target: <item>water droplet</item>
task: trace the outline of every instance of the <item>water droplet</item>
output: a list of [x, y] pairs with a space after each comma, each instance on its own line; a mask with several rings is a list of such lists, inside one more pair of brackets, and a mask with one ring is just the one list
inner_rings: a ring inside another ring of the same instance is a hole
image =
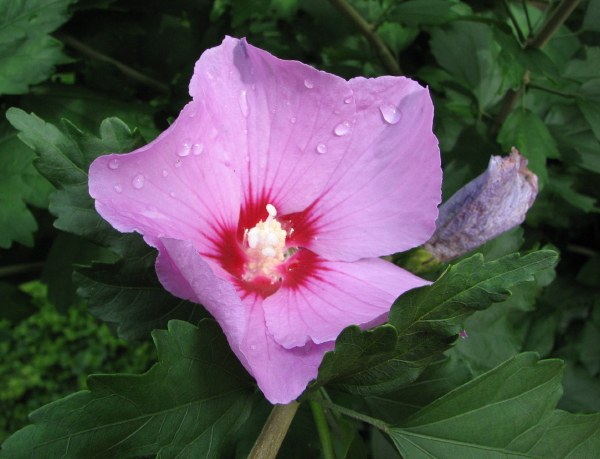
[[255, 350], [256, 349], [256, 345], [252, 345], [250, 346], [252, 350]]
[[288, 100], [285, 101], [285, 102], [287, 106], [290, 106], [291, 104], [292, 103]]
[[181, 167], [181, 160], [178, 159], [175, 163], [175, 167], [177, 168]]
[[248, 134], [248, 130], [246, 129], [244, 129], [243, 132], [246, 136]]
[[191, 118], [192, 118], [196, 115], [196, 111], [197, 112], [195, 107], [192, 107], [189, 112], [188, 116]]
[[250, 161], [250, 157], [248, 156], [245, 157], [246, 162], [249, 162]]
[[339, 110], [334, 110], [334, 114], [337, 115], [338, 115], [342, 112]]
[[251, 88], [254, 92], [256, 88], [256, 87], [257, 86], [253, 83], [251, 86]]
[[114, 158], [108, 162], [108, 167], [113, 170], [117, 169], [119, 167], [120, 163], [119, 159]]
[[314, 83], [313, 81], [309, 79], [305, 79], [304, 82], [304, 86], [305, 84], [306, 88], [311, 89], [314, 87]]
[[340, 124], [335, 127], [334, 132], [337, 136], [343, 136], [349, 133], [351, 129], [351, 127], [350, 122], [347, 121], [341, 124]]
[[122, 191], [122, 186], [120, 185], [115, 185], [114, 188], [115, 191], [119, 193], [123, 192]]
[[176, 197], [176, 193], [172, 191], [169, 193], [170, 197], [174, 198]]
[[380, 110], [382, 114], [385, 121], [390, 124], [397, 124], [402, 117], [402, 113], [398, 108], [391, 104], [385, 102], [380, 105]]
[[296, 122], [296, 118], [294, 117], [290, 119], [290, 122], [293, 124], [297, 123]]
[[183, 143], [182, 143], [177, 151], [177, 155], [181, 157], [184, 157], [189, 155], [191, 148], [191, 139], [185, 139]]
[[327, 152], [327, 148], [325, 144], [319, 143], [316, 148], [317, 152], [322, 154]]
[[136, 174], [132, 180], [132, 187], [136, 189], [141, 189], [144, 185], [144, 178], [143, 174]]
[[254, 69], [253, 66], [250, 70], [250, 73], [253, 77], [254, 73]]
[[245, 89], [244, 91], [242, 91], [239, 97], [239, 103], [241, 112], [244, 117], [247, 117], [249, 113], [249, 109], [247, 100], [246, 95], [247, 93]]
[[162, 173], [162, 177], [167, 177], [168, 173], [168, 172], [167, 170], [163, 170]]
[[346, 104], [348, 104], [352, 102], [352, 97], [349, 97], [345, 99], [344, 102]]
[[202, 142], [195, 142], [192, 148], [193, 155], [197, 155], [201, 154], [204, 149], [204, 146]]

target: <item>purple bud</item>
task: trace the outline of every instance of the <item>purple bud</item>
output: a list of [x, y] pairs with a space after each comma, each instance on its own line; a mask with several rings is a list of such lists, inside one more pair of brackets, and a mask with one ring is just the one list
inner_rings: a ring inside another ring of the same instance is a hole
[[527, 211], [534, 203], [538, 190], [538, 177], [526, 167], [528, 161], [513, 147], [509, 157], [492, 156], [488, 168], [485, 172], [462, 188], [440, 207], [439, 217], [436, 222], [436, 231], [424, 247], [435, 258], [441, 262], [448, 261], [470, 251], [523, 222]]

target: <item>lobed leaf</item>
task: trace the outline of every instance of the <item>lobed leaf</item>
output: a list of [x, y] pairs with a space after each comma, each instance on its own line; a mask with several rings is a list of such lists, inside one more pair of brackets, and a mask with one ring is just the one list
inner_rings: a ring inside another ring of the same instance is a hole
[[4, 443], [0, 455], [0, 459], [92, 458], [103, 459], [142, 457], [153, 455], [165, 459], [220, 458], [233, 448], [229, 441], [237, 429], [248, 418], [253, 392], [251, 380], [229, 347], [218, 325], [212, 320], [201, 321], [198, 328], [185, 322], [170, 321], [168, 331], [158, 330], [153, 333], [159, 356], [159, 362], [143, 375], [95, 375], [88, 378], [89, 391], [82, 391], [43, 407], [30, 415], [31, 425], [17, 432]]
[[540, 251], [521, 257], [516, 253], [492, 262], [484, 263], [482, 255], [478, 254], [450, 267], [434, 284], [409, 291], [397, 299], [391, 310], [388, 324], [370, 330], [362, 331], [356, 326], [347, 327], [338, 337], [334, 351], [326, 353], [319, 369], [318, 379], [307, 388], [310, 393], [325, 384], [356, 395], [370, 396], [393, 391], [414, 381], [426, 367], [453, 344], [462, 328], [463, 320], [478, 310], [484, 310], [494, 303], [504, 301], [510, 294], [508, 288], [515, 284], [533, 279], [532, 275], [553, 265], [557, 257], [554, 251]]
[[0, 2], [0, 94], [22, 94], [27, 93], [30, 85], [40, 83], [49, 77], [53, 71], [53, 65], [72, 62], [62, 51], [62, 44], [48, 34], [58, 28], [69, 19], [68, 7], [77, 0], [12, 0]]
[[139, 259], [122, 260], [114, 264], [95, 263], [91, 266], [76, 267], [73, 278], [78, 287], [77, 293], [82, 297], [88, 299], [88, 308], [91, 314], [104, 321], [118, 324], [118, 335], [123, 339], [132, 341], [144, 339], [153, 329], [165, 328], [169, 320], [178, 319], [197, 324], [201, 319], [211, 317], [202, 306], [176, 297], [167, 292], [159, 282], [154, 269], [155, 251], [149, 248], [148, 253]]
[[553, 410], [562, 393], [561, 382], [563, 370], [563, 362], [556, 360], [538, 361], [538, 355], [531, 353], [519, 355], [472, 381], [456, 389], [422, 409], [400, 424], [391, 428], [387, 432], [402, 455], [414, 459], [459, 459], [484, 457], [494, 459], [556, 459], [594, 457], [600, 449], [600, 415], [580, 416]]

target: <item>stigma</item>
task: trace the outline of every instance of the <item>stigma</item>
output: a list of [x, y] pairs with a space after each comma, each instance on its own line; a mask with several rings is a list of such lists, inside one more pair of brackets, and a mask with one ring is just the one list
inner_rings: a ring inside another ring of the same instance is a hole
[[265, 276], [275, 281], [281, 277], [274, 268], [286, 259], [285, 249], [286, 231], [282, 229], [280, 222], [275, 218], [277, 215], [277, 209], [271, 204], [267, 204], [266, 208], [268, 215], [267, 219], [263, 223], [262, 219], [255, 227], [246, 230], [244, 236], [244, 242], [247, 259], [245, 266], [244, 280], [250, 281], [259, 276]]

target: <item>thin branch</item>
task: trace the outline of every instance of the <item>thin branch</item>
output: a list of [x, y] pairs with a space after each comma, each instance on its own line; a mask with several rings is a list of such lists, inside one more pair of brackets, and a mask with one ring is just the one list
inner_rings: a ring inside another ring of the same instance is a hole
[[[552, 13], [535, 36], [528, 41], [526, 47], [542, 48], [549, 42], [552, 37], [564, 23], [575, 8], [579, 5], [580, 0], [563, 0]], [[529, 81], [529, 69], [524, 76], [524, 83], [517, 91], [509, 90], [505, 96], [502, 106], [494, 124], [492, 131], [495, 135], [499, 132], [502, 125], [508, 116], [512, 111], [524, 92], [524, 87]]]
[[533, 83], [529, 83], [528, 86], [531, 88], [540, 90], [567, 98], [578, 98], [577, 94], [573, 93], [566, 92], [558, 90]]
[[521, 44], [525, 43], [526, 39], [522, 32], [514, 15], [510, 9], [509, 5], [508, 0], [503, 0], [502, 2], [506, 10], [507, 14], [513, 25], [515, 29], [518, 36], [519, 41]]
[[378, 55], [389, 74], [398, 76], [402, 75], [402, 71], [398, 63], [379, 35], [377, 34], [373, 25], [368, 23], [346, 0], [329, 0], [329, 2], [349, 20], [362, 34], [375, 49]]
[[66, 34], [58, 32], [54, 32], [53, 36], [67, 45], [73, 48], [92, 59], [110, 63], [116, 66], [123, 74], [136, 81], [157, 91], [168, 95], [170, 92], [170, 88], [166, 85], [108, 56], [94, 49], [74, 38]]
[[273, 408], [265, 424], [247, 459], [274, 459], [278, 452], [296, 412], [299, 406], [299, 402], [293, 401], [286, 405], [276, 404]]
[[33, 262], [31, 263], [27, 263], [0, 267], [0, 277], [5, 277], [20, 274], [39, 271], [44, 267], [44, 262]]

